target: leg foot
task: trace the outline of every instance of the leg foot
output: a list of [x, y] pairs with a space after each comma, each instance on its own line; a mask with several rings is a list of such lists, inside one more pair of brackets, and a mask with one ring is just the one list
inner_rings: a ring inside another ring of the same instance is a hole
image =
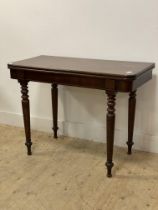
[[31, 139], [30, 141], [26, 141], [25, 144], [27, 148], [27, 153], [28, 155], [32, 155], [31, 147], [32, 145]]
[[107, 168], [107, 177], [112, 177], [112, 172], [111, 174], [112, 168], [114, 165], [112, 162], [106, 162], [106, 164], [105, 164]]
[[134, 142], [129, 143], [128, 141], [127, 144], [128, 146], [128, 150], [127, 154], [130, 155], [132, 154], [132, 147], [134, 144]]

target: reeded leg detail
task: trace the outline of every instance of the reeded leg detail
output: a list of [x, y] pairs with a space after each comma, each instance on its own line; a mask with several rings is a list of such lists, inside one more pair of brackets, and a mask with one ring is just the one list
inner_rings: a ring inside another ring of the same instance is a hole
[[114, 137], [115, 121], [115, 101], [116, 93], [113, 91], [106, 91], [108, 97], [107, 102], [107, 106], [108, 106], [107, 110], [107, 114], [106, 118], [107, 122], [107, 162], [105, 164], [107, 168], [107, 177], [112, 177], [112, 173], [111, 172], [113, 165], [114, 165], [112, 161], [113, 157], [113, 151]]
[[25, 144], [27, 147], [27, 154], [30, 155], [32, 154], [31, 149], [32, 142], [31, 141], [30, 121], [30, 107], [29, 103], [28, 88], [28, 82], [26, 81], [20, 80], [19, 82], [21, 86], [22, 101], [23, 117], [25, 132], [26, 140]]
[[52, 128], [54, 132], [54, 138], [57, 138], [58, 122], [57, 123], [58, 119], [58, 89], [57, 84], [52, 84], [51, 92], [52, 94], [52, 105], [53, 121], [53, 128]]
[[133, 140], [134, 123], [135, 119], [135, 115], [136, 99], [136, 91], [132, 91], [134, 92], [130, 92], [129, 97], [128, 113], [128, 139], [127, 143], [128, 147], [128, 154], [131, 154], [132, 152], [132, 147], [134, 143]]

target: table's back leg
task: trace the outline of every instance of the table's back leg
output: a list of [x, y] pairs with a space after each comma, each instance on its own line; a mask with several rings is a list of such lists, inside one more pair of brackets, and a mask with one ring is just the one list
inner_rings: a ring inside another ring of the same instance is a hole
[[135, 119], [135, 115], [136, 99], [136, 91], [132, 91], [131, 93], [130, 91], [129, 98], [128, 113], [128, 139], [127, 143], [128, 147], [128, 154], [131, 154], [132, 152], [132, 145], [134, 144], [133, 139], [134, 123]]
[[27, 154], [30, 155], [32, 154], [31, 149], [32, 142], [31, 141], [30, 121], [30, 107], [29, 102], [28, 87], [28, 83], [27, 81], [19, 80], [20, 86], [21, 84], [22, 102], [23, 116], [25, 132], [26, 140], [25, 144], [27, 147]]
[[113, 158], [113, 153], [114, 137], [115, 121], [115, 101], [116, 93], [113, 91], [106, 91], [108, 97], [107, 102], [107, 107], [108, 105], [107, 112], [107, 118], [106, 116], [107, 122], [107, 161], [105, 165], [106, 165], [107, 169], [107, 177], [112, 177], [112, 173], [111, 172], [113, 165], [114, 165], [112, 160]]
[[51, 92], [52, 96], [52, 105], [53, 121], [53, 128], [52, 128], [54, 132], [54, 138], [57, 138], [58, 122], [58, 89], [57, 84], [52, 84]]

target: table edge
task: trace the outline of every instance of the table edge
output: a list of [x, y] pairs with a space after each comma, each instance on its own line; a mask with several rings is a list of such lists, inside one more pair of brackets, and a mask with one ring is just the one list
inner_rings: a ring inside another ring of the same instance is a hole
[[151, 65], [145, 69], [143, 69], [143, 70], [136, 74], [125, 75], [115, 74], [110, 74], [106, 73], [106, 74], [98, 72], [97, 74], [97, 72], [79, 71], [72, 70], [64, 69], [66, 70], [60, 69], [51, 69], [53, 68], [48, 69], [36, 67], [23, 66], [11, 64], [8, 64], [8, 67], [11, 71], [12, 69], [21, 70], [33, 71], [35, 70], [37, 71], [51, 73], [51, 72], [54, 73], [74, 74], [79, 75], [77, 74], [93, 76], [110, 77], [126, 79], [135, 79], [139, 76], [147, 71], [152, 70], [154, 67], [155, 69], [155, 63], [151, 63]]

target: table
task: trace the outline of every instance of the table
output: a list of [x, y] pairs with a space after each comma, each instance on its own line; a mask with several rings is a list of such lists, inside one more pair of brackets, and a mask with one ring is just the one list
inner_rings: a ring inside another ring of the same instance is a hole
[[142, 85], [152, 78], [152, 70], [155, 66], [155, 63], [138, 62], [116, 61], [94, 59], [48, 56], [43, 55], [8, 64], [8, 68], [10, 69], [10, 74], [12, 79], [17, 79], [21, 86], [22, 102], [23, 116], [26, 140], [25, 144], [27, 147], [27, 154], [32, 155], [31, 148], [32, 143], [31, 140], [30, 117], [30, 112], [28, 88], [28, 82], [31, 81], [35, 82], [52, 83], [51, 93], [52, 97], [53, 123], [54, 138], [57, 138], [58, 123], [58, 84], [81, 87], [105, 90], [107, 97], [107, 112], [106, 116], [107, 126], [106, 130], [107, 140], [107, 160], [105, 164], [107, 168], [107, 177], [112, 177], [113, 157], [114, 134], [115, 124], [115, 101], [117, 92], [129, 92], [128, 119], [128, 139], [127, 143], [128, 149], [128, 154], [131, 154], [133, 142], [133, 136], [135, 115], [136, 99], [136, 90]]

